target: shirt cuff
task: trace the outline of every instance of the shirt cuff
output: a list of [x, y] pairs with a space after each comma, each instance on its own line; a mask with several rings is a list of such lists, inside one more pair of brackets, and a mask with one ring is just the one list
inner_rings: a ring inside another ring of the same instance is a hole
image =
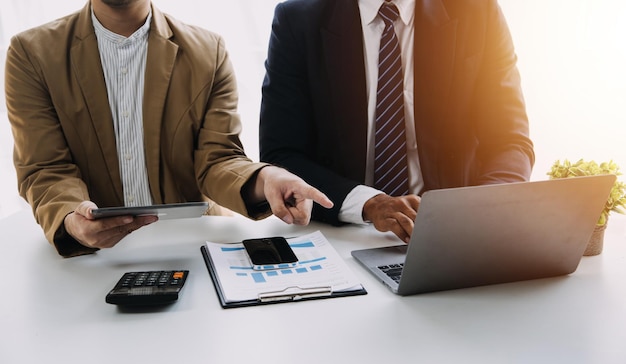
[[346, 223], [361, 224], [366, 224], [370, 222], [363, 219], [363, 207], [366, 201], [377, 195], [382, 194], [383, 192], [368, 186], [362, 185], [358, 185], [347, 195], [343, 202], [338, 216], [339, 220]]

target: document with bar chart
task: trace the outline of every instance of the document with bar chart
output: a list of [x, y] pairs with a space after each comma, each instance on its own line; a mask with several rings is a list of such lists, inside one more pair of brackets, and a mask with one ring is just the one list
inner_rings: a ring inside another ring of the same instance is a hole
[[222, 305], [225, 308], [311, 299], [347, 296], [367, 293], [356, 277], [321, 232], [318, 231], [307, 235], [286, 239], [299, 260], [295, 267], [266, 270], [254, 270], [242, 243], [226, 244], [207, 242], [202, 248], [203, 255]]

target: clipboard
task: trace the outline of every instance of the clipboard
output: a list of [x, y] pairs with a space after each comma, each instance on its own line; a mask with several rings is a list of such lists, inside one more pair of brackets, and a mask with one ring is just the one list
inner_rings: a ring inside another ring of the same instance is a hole
[[212, 258], [207, 245], [203, 245], [200, 249], [222, 308], [231, 308], [281, 303], [305, 301], [309, 300], [364, 295], [368, 293], [360, 283], [352, 289], [333, 291], [332, 286], [326, 285], [320, 285], [315, 287], [301, 288], [297, 285], [297, 281], [282, 288], [267, 291], [259, 292], [256, 298], [232, 301], [227, 299], [224, 291], [223, 282], [221, 282], [216, 265]]

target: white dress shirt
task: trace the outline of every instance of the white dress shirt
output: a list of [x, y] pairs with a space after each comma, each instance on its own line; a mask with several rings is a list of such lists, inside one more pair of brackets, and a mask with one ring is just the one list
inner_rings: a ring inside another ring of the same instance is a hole
[[144, 25], [127, 38], [106, 29], [97, 19], [92, 10], [92, 19], [95, 31], [113, 119], [117, 146], [117, 151], [124, 194], [124, 206], [139, 206], [152, 204], [145, 160], [143, 120], [144, 84], [149, 33], [152, 14], [151, 10]]
[[[365, 59], [368, 112], [367, 154], [366, 159], [366, 185], [357, 186], [348, 194], [341, 207], [339, 217], [341, 221], [351, 223], [365, 223], [362, 216], [363, 205], [369, 199], [382, 192], [373, 188], [374, 176], [375, 115], [378, 72], [378, 56], [381, 36], [384, 29], [384, 23], [377, 12], [385, 0], [358, 0], [363, 30], [363, 36]], [[414, 45], [414, 18], [415, 0], [393, 0], [399, 11], [399, 17], [394, 23], [396, 34], [400, 43], [402, 55], [402, 64], [404, 79], [404, 92], [405, 114], [407, 145], [407, 157], [409, 176], [409, 188], [411, 193], [418, 194], [424, 186], [419, 163], [415, 128], [414, 97], [414, 81], [413, 77], [414, 61], [413, 53]]]

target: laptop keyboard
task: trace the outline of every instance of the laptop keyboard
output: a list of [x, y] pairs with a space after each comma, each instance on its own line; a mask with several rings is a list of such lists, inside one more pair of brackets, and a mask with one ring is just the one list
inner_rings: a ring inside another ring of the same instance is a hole
[[394, 264], [378, 266], [378, 270], [379, 269], [397, 283], [399, 283], [401, 276], [404, 263], [400, 263], [398, 264]]

